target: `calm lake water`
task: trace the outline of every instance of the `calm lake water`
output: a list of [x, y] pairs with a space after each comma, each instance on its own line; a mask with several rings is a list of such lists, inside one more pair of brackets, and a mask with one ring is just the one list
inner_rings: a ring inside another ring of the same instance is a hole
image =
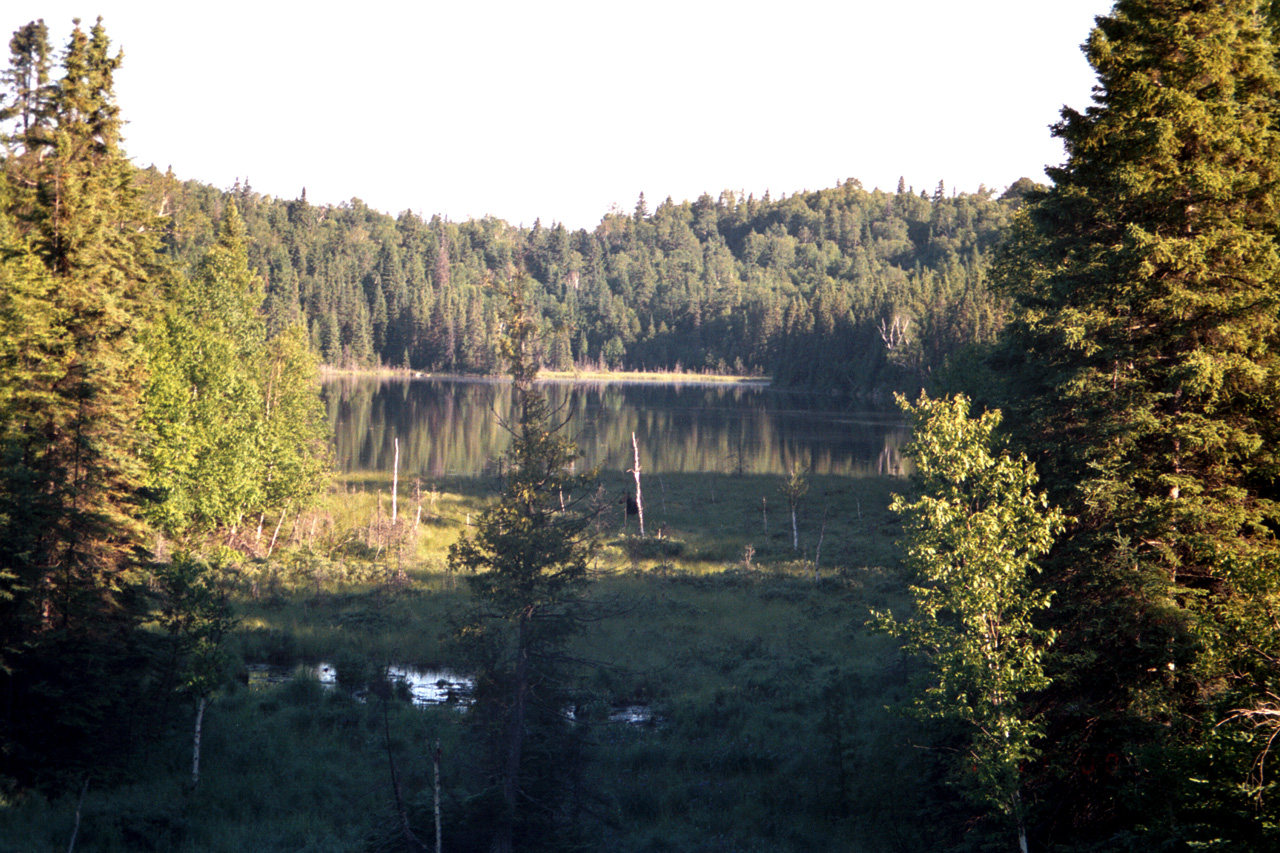
[[[757, 384], [550, 382], [543, 383], [550, 399], [567, 420], [566, 433], [575, 439], [587, 465], [625, 472], [632, 464], [631, 434], [635, 432], [645, 472], [781, 474], [797, 463], [813, 474], [874, 476], [902, 474], [901, 448], [909, 438], [898, 411], [836, 407], [827, 397], [776, 391]], [[391, 472], [395, 437], [400, 441], [400, 477], [432, 478], [479, 475], [490, 469], [506, 450], [510, 439], [503, 425], [514, 417], [514, 393], [509, 381], [427, 378], [399, 379], [343, 378], [325, 382], [324, 396], [335, 442], [338, 465], [343, 472]]]

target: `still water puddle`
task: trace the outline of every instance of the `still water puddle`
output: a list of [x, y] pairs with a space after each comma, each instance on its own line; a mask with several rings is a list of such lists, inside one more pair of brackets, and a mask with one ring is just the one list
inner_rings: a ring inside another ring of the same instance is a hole
[[[447, 669], [430, 670], [394, 665], [387, 668], [388, 680], [406, 683], [415, 705], [424, 706], [449, 705], [464, 709], [470, 705], [475, 680]], [[285, 683], [298, 676], [314, 678], [325, 688], [337, 689], [337, 669], [331, 664], [322, 662], [313, 666], [301, 665], [295, 667], [254, 664], [248, 666], [248, 685], [252, 690]], [[609, 722], [637, 725], [647, 725], [659, 722], [651, 706], [644, 704], [614, 705], [608, 716]], [[572, 708], [565, 711], [566, 718], [572, 720], [576, 716]], [[365, 693], [359, 690], [355, 695], [363, 700]]]
[[[387, 669], [388, 678], [393, 681], [406, 683], [416, 705], [469, 704], [471, 691], [474, 685], [473, 679], [447, 670], [426, 670], [394, 665]], [[298, 676], [315, 678], [321, 685], [330, 688], [337, 688], [337, 669], [331, 664], [323, 662], [313, 666], [305, 665], [293, 667], [256, 664], [248, 666], [250, 688], [258, 688], [285, 683]]]

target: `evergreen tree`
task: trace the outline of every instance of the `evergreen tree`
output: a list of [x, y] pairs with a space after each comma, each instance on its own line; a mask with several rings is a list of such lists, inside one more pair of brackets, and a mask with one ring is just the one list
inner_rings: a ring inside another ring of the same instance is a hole
[[[1280, 689], [1280, 637], [1274, 628], [1280, 608], [1280, 550], [1277, 546], [1280, 384], [1277, 370], [1280, 188], [1279, 83], [1273, 50], [1254, 1], [1122, 0], [1092, 33], [1085, 50], [1099, 77], [1092, 106], [1082, 113], [1067, 109], [1054, 131], [1066, 144], [1067, 162], [1050, 172], [1054, 186], [1032, 193], [999, 270], [1002, 287], [1017, 303], [1003, 365], [1008, 372], [1010, 418], [1059, 500], [1079, 520], [1052, 562], [1051, 582], [1061, 593], [1063, 669], [1054, 717], [1058, 765], [1072, 817], [1100, 831], [1141, 820], [1153, 838], [1217, 838], [1261, 845], [1267, 822], [1244, 816], [1242, 748], [1253, 735], [1238, 729], [1215, 729], [1235, 708], [1250, 707]], [[1231, 817], [1222, 821], [1194, 812], [1224, 806]], [[1142, 818], [1120, 811], [1121, 801], [1137, 807]]]
[[475, 536], [465, 536], [450, 548], [450, 567], [470, 572], [469, 583], [483, 610], [463, 633], [481, 660], [477, 677], [477, 721], [487, 729], [495, 797], [492, 850], [533, 849], [540, 845], [557, 850], [547, 822], [555, 815], [556, 784], [533, 785], [528, 756], [530, 731], [541, 731], [543, 752], [550, 739], [566, 735], [563, 690], [557, 686], [563, 643], [579, 625], [593, 547], [588, 530], [592, 515], [583, 509], [592, 496], [590, 477], [572, 472], [578, 454], [574, 443], [558, 433], [562, 423], [543, 392], [537, 388], [536, 321], [530, 314], [520, 282], [510, 295], [503, 349], [516, 389], [518, 422], [511, 425], [512, 443], [500, 498], [478, 519]]
[[148, 217], [139, 208], [130, 164], [122, 151], [111, 79], [120, 59], [109, 55], [109, 42], [99, 22], [88, 35], [76, 26], [64, 59], [64, 75], [54, 86], [49, 105], [52, 122], [19, 138], [19, 149], [5, 164], [20, 237], [46, 269], [51, 327], [34, 344], [49, 370], [22, 390], [29, 399], [39, 395], [40, 407], [8, 423], [9, 458], [15, 463], [6, 479], [12, 497], [21, 491], [23, 511], [44, 513], [44, 524], [11, 530], [10, 557], [26, 564], [32, 596], [41, 601], [41, 622], [67, 622], [83, 604], [87, 613], [112, 606], [141, 531], [137, 520], [139, 413], [143, 360], [136, 339], [149, 309], [146, 268], [152, 256]]
[[2, 75], [11, 92], [11, 102], [0, 108], [0, 121], [13, 121], [18, 136], [28, 134], [45, 119], [52, 60], [47, 28], [42, 19], [25, 25], [15, 32], [9, 43], [11, 55], [10, 68]]
[[[31, 120], [11, 141], [3, 166], [5, 188], [0, 223], [7, 291], [3, 299], [5, 371], [0, 398], [0, 625], [5, 657], [0, 686], [7, 698], [0, 749], [28, 774], [52, 772], [69, 762], [95, 762], [126, 740], [109, 729], [127, 719], [134, 697], [125, 697], [133, 634], [128, 630], [141, 615], [136, 552], [143, 540], [140, 447], [142, 440], [140, 398], [146, 363], [137, 342], [150, 310], [148, 269], [153, 262], [152, 222], [139, 206], [133, 169], [121, 149], [112, 78], [119, 62], [100, 23], [86, 33], [76, 24], [63, 59], [63, 76], [36, 96]], [[89, 697], [75, 681], [89, 667], [107, 683]], [[38, 39], [25, 55], [46, 56], [38, 31], [23, 30]]]
[[29, 423], [38, 423], [42, 412], [53, 397], [51, 386], [62, 374], [59, 354], [63, 348], [63, 333], [54, 304], [54, 279], [18, 234], [5, 205], [7, 186], [0, 182], [0, 187], [0, 250], [0, 429], [0, 450], [0, 528], [5, 535], [0, 574], [0, 672], [12, 672], [17, 654], [31, 629], [30, 592], [40, 582], [38, 565], [28, 557], [36, 546], [38, 532], [44, 520], [41, 504], [32, 502], [32, 492], [40, 487], [28, 462], [29, 440], [25, 434]]

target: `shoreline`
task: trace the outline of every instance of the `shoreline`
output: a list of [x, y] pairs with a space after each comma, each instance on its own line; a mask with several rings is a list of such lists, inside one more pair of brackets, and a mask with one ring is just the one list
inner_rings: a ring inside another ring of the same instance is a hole
[[[612, 382], [670, 384], [736, 384], [769, 387], [773, 384], [771, 377], [653, 371], [602, 371], [598, 370], [568, 371], [548, 371], [539, 371], [537, 378], [538, 382]], [[509, 377], [502, 375], [435, 373], [402, 368], [349, 368], [321, 365], [318, 372], [322, 378], [343, 377], [371, 377], [413, 379], [443, 379], [467, 381], [496, 382], [510, 381]]]

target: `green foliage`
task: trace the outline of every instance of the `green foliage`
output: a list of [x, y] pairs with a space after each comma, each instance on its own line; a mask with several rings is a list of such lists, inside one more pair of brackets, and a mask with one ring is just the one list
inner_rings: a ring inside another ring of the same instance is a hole
[[448, 372], [500, 373], [502, 298], [485, 284], [518, 260], [530, 278], [529, 315], [539, 328], [539, 364], [556, 369], [626, 368], [771, 374], [779, 384], [825, 387], [862, 395], [893, 387], [918, 387], [970, 345], [989, 343], [1002, 321], [1001, 305], [985, 284], [989, 256], [1019, 198], [997, 199], [988, 191], [932, 199], [865, 190], [855, 180], [821, 191], [764, 201], [729, 192], [679, 204], [667, 201], [641, 217], [607, 214], [594, 230], [569, 231], [562, 225], [516, 228], [494, 218], [457, 223], [405, 213], [394, 219], [356, 201], [328, 208], [263, 196], [242, 185], [223, 193], [152, 171], [146, 177], [149, 195], [170, 213], [169, 251], [180, 264], [193, 264], [215, 239], [213, 224], [233, 199], [245, 217], [251, 263], [267, 279], [266, 302], [272, 328], [302, 317], [317, 352], [332, 366], [382, 365]]
[[[1056, 762], [1069, 814], [1101, 834], [1142, 820], [1148, 837], [1256, 843], [1257, 814], [1192, 829], [1180, 819], [1193, 804], [1224, 797], [1247, 777], [1248, 767], [1224, 760], [1210, 773], [1156, 774], [1171, 758], [1205, 749], [1231, 708], [1256, 706], [1278, 687], [1276, 615], [1280, 610], [1279, 490], [1280, 300], [1275, 284], [1280, 274], [1280, 136], [1275, 129], [1280, 83], [1271, 35], [1252, 0], [1202, 4], [1149, 0], [1123, 0], [1093, 31], [1085, 50], [1099, 77], [1092, 106], [1083, 113], [1065, 109], [1055, 132], [1066, 144], [1067, 162], [1050, 172], [1054, 186], [1030, 193], [996, 277], [1016, 306], [1001, 364], [1009, 383], [1004, 406], [1023, 446], [1037, 461], [1053, 494], [1078, 521], [1047, 567], [1063, 639], [1053, 729], [1061, 734]], [[1126, 771], [1097, 774], [1086, 785], [1080, 777], [1107, 755], [1125, 756]], [[1143, 818], [1124, 811], [1137, 802]]]
[[[145, 639], [131, 634], [145, 609], [135, 552], [143, 540], [140, 397], [145, 360], [137, 341], [150, 313], [149, 270], [153, 263], [152, 220], [139, 203], [132, 167], [120, 146], [120, 120], [114, 99], [113, 76], [120, 62], [99, 22], [87, 32], [76, 25], [61, 58], [61, 77], [50, 80], [45, 27], [34, 23], [15, 35], [4, 116], [13, 118], [0, 167], [0, 387], [0, 689], [11, 698], [0, 733], [6, 775], [45, 782], [81, 762], [112, 764], [112, 746], [128, 746], [129, 690], [145, 660]], [[74, 670], [63, 672], [61, 656], [68, 667], [83, 666], [129, 679], [93, 698], [74, 694]]]
[[[284, 333], [268, 347], [261, 315], [261, 282], [249, 272], [243, 225], [232, 209], [190, 282], [158, 272], [157, 222], [141, 201], [135, 171], [122, 150], [112, 79], [120, 64], [100, 21], [86, 33], [77, 23], [61, 56], [61, 76], [51, 76], [46, 27], [36, 22], [16, 32], [0, 110], [5, 146], [0, 168], [0, 688], [8, 698], [0, 725], [4, 783], [49, 784], [67, 780], [73, 767], [91, 767], [105, 776], [118, 770], [120, 756], [168, 705], [154, 696], [161, 681], [204, 696], [219, 677], [217, 640], [228, 624], [196, 564], [184, 557], [147, 575], [142, 565], [149, 520], [180, 532], [315, 493], [323, 466], [323, 424], [310, 361], [299, 333]], [[154, 635], [137, 629], [155, 604], [160, 593], [160, 618], [173, 634], [167, 656]], [[111, 683], [86, 690], [76, 684], [90, 673]], [[152, 285], [163, 282], [170, 302], [159, 306]], [[265, 393], [255, 371], [279, 386]]]
[[786, 499], [792, 523], [793, 541], [793, 551], [799, 551], [798, 506], [808, 491], [809, 485], [802, 467], [797, 463], [793, 462], [778, 490]]
[[[832, 849], [942, 849], [956, 834], [946, 791], [921, 782], [933, 759], [928, 752], [903, 747], [916, 725], [883, 710], [906, 687], [906, 673], [889, 638], [872, 634], [852, 615], [897, 601], [901, 593], [893, 573], [858, 568], [822, 582], [771, 572], [617, 576], [602, 580], [601, 594], [619, 600], [619, 616], [592, 624], [569, 641], [568, 653], [604, 660], [575, 699], [575, 718], [590, 721], [590, 760], [577, 763], [578, 777], [565, 779], [556, 833], [529, 839], [530, 844], [563, 849], [574, 839], [595, 850], [806, 851]], [[227, 688], [207, 710], [202, 780], [198, 795], [185, 790], [191, 711], [179, 707], [170, 727], [155, 725], [147, 733], [154, 746], [137, 753], [137, 777], [117, 784], [94, 777], [83, 808], [80, 842], [95, 850], [198, 849], [203, 851], [353, 849], [397, 843], [399, 826], [393, 817], [380, 701], [361, 702], [302, 673], [282, 685]], [[294, 639], [289, 665], [304, 657], [314, 660], [405, 661], [440, 652], [422, 650], [462, 601], [449, 593], [291, 595], [275, 607], [243, 600], [244, 624], [228, 639], [233, 650], [247, 651], [253, 624], [263, 618]], [[445, 850], [487, 849], [493, 830], [483, 793], [490, 782], [476, 771], [489, 761], [472, 710], [389, 703], [391, 742], [414, 834], [430, 840], [433, 826], [431, 745], [441, 740]], [[79, 787], [64, 798], [26, 794], [0, 806], [0, 851], [66, 849]], [[564, 715], [558, 715], [531, 762], [570, 765]], [[656, 714], [647, 725], [608, 721], [609, 716], [637, 704]]]
[[[572, 441], [559, 434], [560, 425], [547, 399], [535, 384], [538, 363], [533, 348], [536, 325], [527, 312], [523, 281], [511, 288], [502, 351], [513, 377], [518, 411], [499, 498], [478, 519], [474, 536], [463, 535], [449, 550], [450, 569], [469, 572], [468, 581], [483, 610], [479, 618], [462, 628], [462, 640], [476, 658], [476, 714], [485, 726], [495, 787], [492, 813], [494, 850], [530, 849], [537, 843], [548, 843], [553, 832], [546, 816], [555, 814], [571, 753], [579, 751], [575, 740], [552, 749], [566, 734], [558, 703], [557, 672], [565, 638], [579, 627], [592, 547], [588, 529], [592, 517], [582, 509], [592, 493], [589, 475], [574, 474], [571, 467], [578, 454]], [[564, 757], [547, 765], [536, 759], [559, 753]]]
[[146, 396], [146, 418], [156, 438], [147, 448], [150, 487], [164, 498], [153, 509], [153, 517], [168, 533], [180, 536], [236, 526], [245, 515], [278, 514], [308, 501], [319, 488], [327, 462], [314, 359], [298, 326], [287, 326], [269, 341], [262, 318], [262, 281], [250, 271], [242, 221], [233, 200], [227, 207], [217, 240], [196, 266], [190, 282], [174, 273], [167, 308], [149, 336], [150, 373]]
[[187, 554], [177, 554], [170, 561], [156, 566], [153, 573], [162, 593], [162, 600], [157, 613], [158, 623], [169, 635], [173, 654], [179, 663], [176, 688], [183, 693], [199, 698], [206, 697], [224, 683], [228, 674], [229, 658], [222, 641], [236, 624], [228, 594], [217, 569]]
[[535, 327], [526, 312], [520, 285], [513, 293], [503, 352], [515, 381], [518, 421], [512, 425], [512, 443], [507, 453], [500, 497], [477, 521], [475, 537], [464, 537], [450, 549], [450, 566], [471, 573], [468, 581], [479, 598], [500, 617], [515, 621], [550, 617], [560, 604], [580, 593], [586, 581], [591, 550], [584, 538], [592, 517], [581, 510], [592, 494], [593, 477], [589, 474], [575, 474], [570, 470], [578, 455], [572, 440], [560, 434], [557, 419], [545, 394], [534, 385], [538, 365], [530, 351]]
[[904, 622], [882, 613], [876, 618], [881, 628], [904, 639], [906, 649], [928, 661], [932, 683], [917, 700], [916, 709], [924, 718], [957, 719], [966, 729], [964, 753], [955, 760], [954, 776], [963, 791], [977, 802], [1011, 816], [1023, 831], [1022, 766], [1035, 759], [1043, 727], [1025, 699], [1048, 686], [1041, 659], [1054, 634], [1036, 627], [1034, 617], [1049, 606], [1051, 594], [1031, 587], [1036, 558], [1046, 552], [1063, 525], [1063, 516], [1032, 489], [1038, 479], [1026, 458], [995, 451], [993, 434], [1001, 419], [998, 411], [971, 418], [965, 396], [933, 401], [923, 394], [914, 407], [899, 395], [899, 404], [916, 420], [908, 454], [915, 463], [919, 497], [911, 503], [897, 495], [889, 508], [904, 515], [907, 565], [919, 579], [911, 587], [916, 613]]
[[7, 98], [0, 102], [8, 101], [0, 110], [0, 122], [13, 121], [15, 133], [25, 134], [45, 118], [52, 60], [47, 27], [42, 19], [31, 22], [15, 31], [9, 43], [11, 56], [9, 68], [0, 77], [6, 83], [11, 99]]

